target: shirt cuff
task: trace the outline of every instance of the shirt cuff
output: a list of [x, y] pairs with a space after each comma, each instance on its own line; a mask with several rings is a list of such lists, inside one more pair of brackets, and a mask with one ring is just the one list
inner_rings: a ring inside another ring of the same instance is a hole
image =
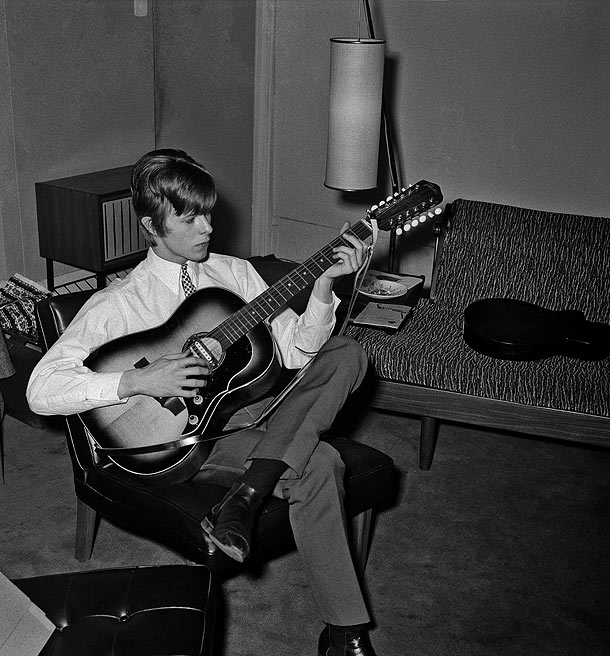
[[305, 324], [308, 326], [333, 326], [335, 321], [335, 312], [341, 301], [333, 292], [333, 303], [324, 303], [318, 299], [311, 293], [306, 310], [302, 316]]
[[109, 372], [107, 373], [98, 373], [88, 382], [87, 389], [87, 396], [88, 400], [97, 401], [104, 401], [113, 402], [126, 401], [126, 399], [120, 399], [118, 395], [118, 389], [122, 372]]

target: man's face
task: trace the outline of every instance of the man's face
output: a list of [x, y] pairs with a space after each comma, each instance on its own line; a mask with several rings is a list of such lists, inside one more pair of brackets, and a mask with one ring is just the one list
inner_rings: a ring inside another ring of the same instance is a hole
[[212, 230], [210, 214], [177, 216], [173, 210], [165, 222], [166, 234], [161, 236], [154, 232], [151, 227], [149, 218], [144, 216], [143, 221], [147, 229], [155, 235], [156, 244], [153, 248], [154, 252], [163, 259], [181, 264], [188, 260], [200, 262], [205, 260], [208, 255], [208, 247]]

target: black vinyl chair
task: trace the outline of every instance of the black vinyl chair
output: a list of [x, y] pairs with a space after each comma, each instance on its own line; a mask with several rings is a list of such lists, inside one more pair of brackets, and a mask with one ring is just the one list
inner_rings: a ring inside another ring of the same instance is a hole
[[[85, 561], [91, 557], [98, 518], [102, 517], [131, 531], [169, 546], [195, 563], [205, 564], [214, 572], [233, 569], [237, 564], [218, 550], [209, 550], [200, 523], [212, 507], [223, 498], [228, 488], [207, 482], [196, 476], [189, 481], [156, 487], [143, 486], [108, 459], [99, 455], [77, 415], [66, 417], [66, 435], [73, 468], [77, 510], [75, 555], [78, 560]], [[363, 574], [367, 559], [372, 515], [374, 510], [391, 503], [395, 494], [395, 470], [391, 458], [375, 449], [341, 436], [324, 436], [326, 440], [338, 450], [346, 466], [346, 511], [352, 522], [355, 561]], [[294, 548], [286, 501], [271, 497], [264, 505], [253, 531], [251, 562], [264, 561]], [[93, 292], [87, 291], [49, 297], [39, 302], [36, 309], [41, 345], [47, 350], [65, 329], [82, 305]]]

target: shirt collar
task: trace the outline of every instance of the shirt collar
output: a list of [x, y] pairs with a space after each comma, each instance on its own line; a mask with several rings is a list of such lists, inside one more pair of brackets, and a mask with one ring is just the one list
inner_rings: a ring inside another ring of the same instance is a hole
[[[147, 259], [151, 272], [167, 287], [176, 295], [184, 295], [180, 281], [181, 265], [177, 263], [166, 260], [158, 256], [151, 247], [149, 249]], [[192, 280], [195, 281], [193, 262], [187, 261], [187, 268]]]

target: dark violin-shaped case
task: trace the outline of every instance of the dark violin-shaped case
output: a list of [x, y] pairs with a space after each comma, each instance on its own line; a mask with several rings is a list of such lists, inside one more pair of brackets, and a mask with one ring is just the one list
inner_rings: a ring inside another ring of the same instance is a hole
[[485, 355], [506, 360], [535, 360], [557, 355], [564, 355], [586, 360], [597, 360], [605, 358], [610, 354], [610, 325], [588, 321], [582, 312], [577, 310], [551, 310], [519, 299], [492, 298], [474, 301], [464, 310], [464, 339], [471, 348]]

